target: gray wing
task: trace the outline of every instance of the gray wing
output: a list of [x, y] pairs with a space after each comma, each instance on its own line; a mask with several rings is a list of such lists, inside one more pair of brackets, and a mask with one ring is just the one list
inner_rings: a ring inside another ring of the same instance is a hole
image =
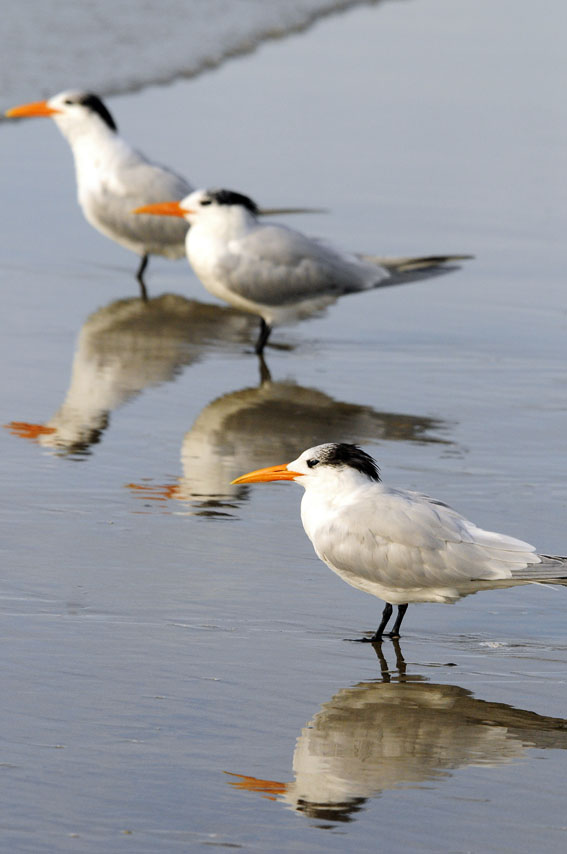
[[109, 173], [103, 177], [99, 192], [90, 196], [83, 206], [87, 218], [96, 227], [119, 241], [144, 244], [144, 251], [180, 257], [184, 254], [184, 240], [189, 225], [183, 219], [133, 214], [136, 207], [157, 202], [182, 199], [193, 189], [183, 177], [164, 167], [149, 161], [136, 151], [126, 161], [120, 164], [120, 169]]
[[193, 189], [186, 179], [169, 168], [150, 161], [139, 152], [133, 151], [126, 164], [122, 165], [120, 172], [113, 175], [109, 178], [110, 189], [114, 195], [127, 198], [149, 203], [172, 200], [180, 200], [190, 193]]
[[244, 237], [230, 241], [225, 252], [218, 261], [217, 272], [231, 290], [243, 297], [263, 304], [276, 306], [329, 296], [333, 297], [374, 287], [390, 274], [382, 268], [336, 249], [284, 226], [260, 224]]
[[515, 538], [481, 529], [452, 509], [421, 494], [391, 489], [374, 500], [369, 497], [342, 511], [340, 522], [331, 520], [327, 534], [318, 535], [317, 550], [336, 567], [344, 571], [356, 565], [356, 574], [370, 581], [397, 587], [459, 587], [464, 583], [474, 580], [494, 581], [512, 578], [515, 573], [541, 561], [532, 546]]

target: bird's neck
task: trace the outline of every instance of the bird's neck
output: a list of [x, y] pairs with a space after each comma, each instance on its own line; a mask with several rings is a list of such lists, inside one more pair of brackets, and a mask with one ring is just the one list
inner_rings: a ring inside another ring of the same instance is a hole
[[375, 483], [364, 474], [351, 467], [343, 467], [335, 469], [329, 467], [324, 477], [318, 476], [311, 478], [305, 478], [303, 484], [306, 490], [306, 495], [312, 495], [315, 500], [334, 504], [343, 503], [348, 503], [351, 496], [356, 495], [360, 492], [372, 487]]
[[371, 481], [368, 477], [354, 470], [341, 470], [335, 474], [331, 473], [324, 478], [315, 478], [309, 483], [304, 483], [305, 493], [302, 500], [301, 509], [302, 521], [308, 536], [312, 537], [318, 527], [322, 524], [327, 524], [331, 516], [345, 506], [355, 504], [364, 497], [368, 490], [379, 489], [382, 485]]
[[195, 224], [190, 230], [198, 229], [201, 236], [210, 235], [223, 242], [240, 238], [255, 228], [257, 224], [255, 216], [245, 209], [237, 206], [228, 206], [215, 210], [211, 210], [204, 222]]
[[88, 126], [82, 125], [71, 126], [59, 122], [59, 128], [71, 147], [75, 163], [77, 177], [79, 184], [90, 174], [99, 170], [111, 171], [115, 167], [126, 162], [136, 156], [134, 150], [116, 132], [109, 128], [101, 120]]
[[89, 145], [94, 147], [107, 146], [111, 145], [117, 140], [121, 139], [115, 131], [109, 127], [101, 120], [97, 116], [93, 116], [91, 121], [70, 121], [66, 115], [52, 117], [61, 133], [67, 140], [73, 150], [79, 147], [83, 147]]

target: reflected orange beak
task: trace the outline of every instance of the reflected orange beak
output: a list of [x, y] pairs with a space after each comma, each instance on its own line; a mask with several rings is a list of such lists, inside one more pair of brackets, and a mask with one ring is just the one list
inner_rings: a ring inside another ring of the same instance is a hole
[[264, 793], [270, 800], [276, 800], [275, 795], [285, 793], [286, 789], [286, 784], [277, 781], [265, 780], [253, 777], [224, 771], [226, 774], [239, 779], [228, 781], [230, 785], [236, 788], [254, 792]]
[[3, 426], [13, 434], [32, 441], [37, 441], [40, 435], [46, 435], [56, 433], [56, 428], [46, 426], [41, 424], [37, 424], [13, 421]]
[[129, 483], [124, 485], [133, 493], [134, 497], [147, 500], [160, 501], [164, 501], [175, 498], [179, 498], [180, 488], [178, 483], [161, 485], [148, 483], [144, 484]]
[[232, 481], [231, 484], [242, 484], [258, 482], [265, 482], [283, 480], [293, 480], [297, 477], [303, 476], [301, 474], [287, 469], [287, 464], [283, 464], [252, 471]]
[[188, 213], [193, 213], [193, 211], [182, 208], [178, 201], [167, 202], [157, 203], [141, 206], [133, 210], [132, 213], [137, 214], [149, 214], [180, 217], [182, 218]]
[[5, 117], [38, 117], [36, 116], [48, 117], [62, 112], [49, 106], [46, 100], [43, 100], [14, 107], [5, 112]]

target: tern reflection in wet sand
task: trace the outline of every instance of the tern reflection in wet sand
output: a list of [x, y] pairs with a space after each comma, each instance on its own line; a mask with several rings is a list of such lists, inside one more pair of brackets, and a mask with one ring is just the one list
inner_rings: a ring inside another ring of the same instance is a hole
[[[356, 435], [365, 437], [366, 442], [398, 441], [402, 442], [452, 444], [445, 436], [449, 424], [432, 417], [378, 411], [366, 406], [339, 401], [316, 389], [303, 387], [291, 381], [272, 381], [264, 363], [260, 386], [236, 391], [223, 395], [204, 408], [184, 437], [181, 453], [183, 475], [178, 482], [165, 485], [146, 483], [129, 485], [135, 495], [146, 502], [176, 499], [191, 505], [190, 512], [202, 512], [215, 515], [227, 515], [235, 505], [230, 502], [247, 497], [249, 488], [231, 485], [230, 481], [243, 467], [260, 466], [276, 456], [294, 456], [298, 441], [310, 442], [328, 434], [329, 423], [333, 424], [333, 432], [346, 438]], [[290, 419], [293, 424], [293, 432], [289, 429]]]
[[240, 346], [247, 339], [253, 324], [252, 318], [228, 308], [197, 302], [172, 294], [166, 294], [145, 303], [136, 298], [116, 301], [90, 315], [82, 327], [77, 340], [69, 387], [64, 402], [52, 418], [43, 424], [14, 421], [6, 426], [17, 435], [38, 441], [42, 446], [52, 448], [61, 454], [83, 454], [94, 444], [98, 442], [109, 423], [110, 413], [149, 387], [174, 380], [182, 369], [198, 361], [218, 347]]
[[334, 822], [350, 822], [369, 799], [393, 789], [417, 787], [428, 782], [441, 786], [456, 769], [477, 766], [495, 767], [522, 759], [529, 750], [567, 749], [567, 720], [542, 715], [507, 705], [475, 698], [470, 691], [453, 684], [434, 684], [406, 673], [405, 664], [398, 642], [395, 642], [397, 671], [392, 674], [380, 647], [376, 648], [383, 679], [349, 686], [337, 692], [301, 730], [293, 757], [293, 781], [283, 782], [230, 773], [229, 783], [237, 789], [261, 794], [311, 818]]

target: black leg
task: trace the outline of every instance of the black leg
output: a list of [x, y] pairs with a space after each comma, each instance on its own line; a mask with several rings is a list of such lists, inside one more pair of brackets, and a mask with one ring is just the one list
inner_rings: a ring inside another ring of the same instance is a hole
[[400, 627], [404, 618], [406, 612], [408, 608], [408, 604], [398, 605], [398, 611], [396, 619], [391, 632], [388, 633], [388, 636], [394, 639], [400, 638]]
[[271, 326], [265, 322], [263, 316], [260, 320], [260, 330], [258, 338], [255, 347], [255, 351], [257, 355], [262, 355], [265, 346], [272, 330]]
[[[384, 631], [391, 616], [393, 611], [393, 607], [390, 603], [386, 603], [383, 610], [380, 624], [372, 637], [368, 638], [367, 637], [356, 639], [359, 642], [369, 642], [375, 644], [382, 642]], [[400, 637], [400, 627], [406, 612], [408, 608], [408, 604], [398, 605], [398, 613], [393, 627], [391, 632], [386, 635], [394, 640]]]
[[382, 616], [380, 624], [377, 629], [375, 635], [369, 640], [373, 643], [380, 642], [385, 628], [392, 614], [393, 608], [390, 603], [386, 603], [382, 613]]
[[148, 264], [149, 258], [149, 254], [144, 254], [141, 258], [140, 264], [136, 274], [136, 277], [139, 283], [140, 287], [141, 294], [141, 298], [144, 302], [148, 302], [148, 296], [143, 276], [144, 273]]
[[393, 608], [390, 603], [386, 603], [382, 613], [381, 621], [374, 635], [371, 638], [365, 637], [355, 640], [358, 642], [369, 643], [381, 643], [384, 630], [392, 614]]

